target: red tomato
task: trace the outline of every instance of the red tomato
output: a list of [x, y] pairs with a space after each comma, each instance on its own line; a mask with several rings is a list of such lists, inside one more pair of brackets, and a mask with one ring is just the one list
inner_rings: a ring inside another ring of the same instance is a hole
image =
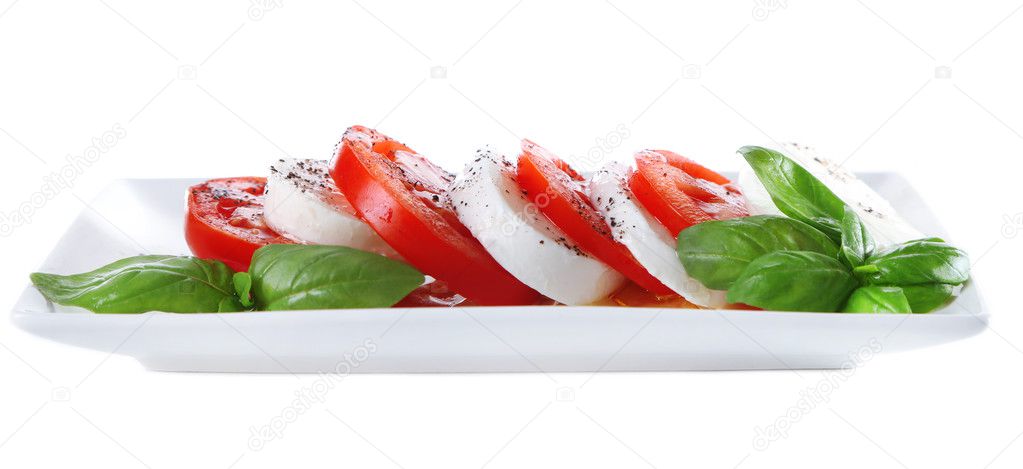
[[690, 302], [683, 297], [677, 294], [665, 296], [657, 295], [645, 290], [632, 282], [627, 282], [625, 286], [609, 295], [607, 304], [613, 306], [675, 308], [702, 309], [700, 307]]
[[454, 176], [436, 166], [406, 146], [372, 129], [357, 126], [348, 129], [330, 166], [332, 177], [358, 214], [392, 247], [407, 261], [425, 273], [449, 285], [455, 291], [477, 304], [484, 305], [511, 305], [534, 304], [540, 295], [504, 270], [460, 222], [445, 193]]
[[658, 295], [671, 295], [675, 293], [655, 278], [636, 260], [627, 247], [614, 239], [610, 228], [589, 201], [583, 179], [565, 163], [540, 146], [528, 140], [523, 140], [517, 168], [517, 182], [541, 212], [583, 250], [621, 273], [645, 289]]
[[450, 289], [444, 282], [428, 280], [425, 284], [414, 290], [393, 307], [442, 307], [465, 306], [474, 306], [463, 297]]
[[675, 236], [684, 229], [701, 222], [747, 216], [748, 212], [741, 192], [725, 177], [673, 152], [662, 150], [645, 150], [636, 155], [637, 169], [630, 178], [629, 187], [641, 205]]
[[265, 178], [253, 177], [214, 179], [189, 188], [185, 229], [186, 241], [194, 255], [200, 258], [220, 260], [236, 271], [247, 271], [253, 254], [258, 248], [268, 244], [289, 244], [293, 242], [270, 229], [264, 222], [262, 199], [266, 183]]

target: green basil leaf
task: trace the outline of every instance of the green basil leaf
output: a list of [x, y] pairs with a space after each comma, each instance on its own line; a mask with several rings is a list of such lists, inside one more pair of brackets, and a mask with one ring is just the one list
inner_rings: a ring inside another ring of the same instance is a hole
[[678, 236], [678, 255], [688, 274], [711, 289], [727, 290], [752, 261], [767, 253], [778, 251], [811, 251], [834, 257], [838, 252], [837, 244], [821, 232], [802, 222], [788, 217], [763, 215], [700, 223], [684, 230]]
[[886, 248], [869, 257], [863, 266], [855, 269], [868, 283], [878, 285], [908, 285], [937, 283], [953, 285], [961, 284], [969, 280], [970, 262], [968, 256], [965, 252], [946, 243], [932, 239], [924, 239], [911, 241]]
[[247, 308], [251, 308], [254, 304], [251, 296], [252, 278], [248, 272], [236, 272], [232, 279], [233, 286], [238, 297], [242, 305]]
[[862, 264], [874, 249], [874, 242], [866, 227], [859, 217], [851, 207], [845, 205], [841, 228], [842, 233], [841, 240], [841, 247], [842, 257], [850, 267], [856, 267]]
[[912, 313], [911, 306], [902, 288], [890, 286], [863, 286], [853, 291], [846, 303], [843, 312], [856, 313]]
[[183, 313], [206, 312], [226, 312], [241, 311], [243, 307], [234, 295], [231, 269], [221, 262], [190, 257], [148, 255], [123, 259], [90, 272], [67, 276], [42, 273], [31, 273], [31, 280], [44, 297], [53, 302], [64, 305], [81, 307], [97, 313], [141, 313], [151, 311], [159, 311]]
[[763, 255], [750, 263], [728, 291], [727, 300], [733, 303], [742, 303], [770, 310], [828, 312], [836, 311], [844, 305], [849, 295], [859, 284], [846, 265], [832, 257], [816, 252], [794, 251], [778, 251]]
[[804, 168], [778, 151], [756, 146], [745, 146], [738, 150], [750, 165], [780, 211], [788, 216], [806, 223], [823, 232], [836, 242], [840, 241], [842, 233], [841, 225], [845, 211], [845, 203], [834, 194], [830, 189]]
[[901, 287], [908, 301], [913, 313], [927, 313], [935, 310], [947, 304], [948, 300], [953, 296], [954, 286], [946, 284], [923, 284], [919, 285], [907, 285]]
[[252, 292], [257, 308], [263, 310], [282, 310], [390, 307], [424, 282], [424, 275], [405, 263], [375, 254], [341, 246], [269, 245], [256, 250], [249, 271], [252, 278]]

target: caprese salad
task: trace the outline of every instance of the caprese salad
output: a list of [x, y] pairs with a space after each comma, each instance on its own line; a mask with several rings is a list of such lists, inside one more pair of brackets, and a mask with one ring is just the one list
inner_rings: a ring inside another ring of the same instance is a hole
[[601, 305], [867, 313], [927, 313], [945, 305], [969, 278], [968, 255], [939, 239], [926, 237], [901, 218], [889, 203], [852, 174], [799, 146], [740, 148], [739, 153], [748, 164], [735, 182], [681, 155], [665, 150], [642, 150], [634, 156], [634, 165], [612, 163], [592, 174], [581, 174], [551, 151], [527, 139], [513, 155], [489, 147], [478, 150], [459, 175], [450, 173], [409, 147], [373, 129], [357, 126], [347, 129], [330, 160], [281, 159], [271, 164], [267, 176], [213, 179], [188, 189], [185, 238], [194, 256], [137, 256], [79, 275], [32, 274], [33, 284], [51, 301], [100, 313], [183, 312], [356, 308], [407, 306]]

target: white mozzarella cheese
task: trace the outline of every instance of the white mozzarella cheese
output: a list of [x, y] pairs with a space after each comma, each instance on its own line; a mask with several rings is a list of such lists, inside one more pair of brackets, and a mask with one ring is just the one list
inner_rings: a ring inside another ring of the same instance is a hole
[[268, 226], [279, 233], [297, 242], [307, 244], [339, 245], [396, 257], [395, 252], [376, 234], [374, 230], [358, 218], [354, 210], [339, 190], [328, 172], [328, 163], [323, 160], [282, 159], [273, 164], [267, 182], [264, 198], [264, 217]]
[[[923, 234], [903, 219], [896, 211], [891, 204], [861, 180], [834, 162], [819, 156], [812, 148], [794, 143], [782, 144], [781, 152], [793, 160], [820, 180], [836, 195], [855, 210], [874, 239], [878, 247], [884, 247], [914, 239], [924, 238]], [[773, 202], [766, 189], [756, 176], [752, 169], [747, 166], [740, 173], [738, 182], [747, 200], [751, 215], [782, 215]]]
[[589, 304], [603, 300], [623, 284], [624, 278], [613, 269], [581, 251], [527, 199], [514, 179], [515, 166], [501, 155], [488, 148], [477, 151], [474, 161], [468, 164], [448, 193], [459, 219], [499, 264], [523, 283], [557, 302], [569, 305]]
[[635, 200], [627, 186], [627, 169], [618, 163], [610, 163], [592, 177], [590, 184], [590, 199], [612, 229], [615, 239], [625, 245], [641, 265], [658, 280], [690, 302], [703, 307], [720, 307], [726, 304], [725, 292], [709, 289], [687, 274], [677, 255], [675, 240], [667, 230]]

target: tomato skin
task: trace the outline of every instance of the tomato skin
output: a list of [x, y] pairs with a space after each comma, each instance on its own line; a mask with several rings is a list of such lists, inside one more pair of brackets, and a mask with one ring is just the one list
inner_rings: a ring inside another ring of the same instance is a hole
[[651, 150], [653, 151], [640, 152], [640, 155], [647, 154], [656, 154], [655, 159], [666, 163], [682, 170], [691, 176], [712, 182], [719, 185], [731, 184], [731, 181], [722, 175], [707, 168], [686, 157], [670, 151], [664, 150]]
[[608, 305], [631, 307], [648, 307], [671, 308], [701, 309], [703, 308], [690, 302], [680, 295], [659, 296], [643, 289], [633, 282], [629, 282], [621, 288], [610, 295], [608, 299]]
[[259, 177], [239, 177], [233, 178], [213, 179], [189, 188], [185, 226], [185, 239], [192, 253], [199, 258], [220, 260], [236, 271], [247, 271], [253, 254], [259, 248], [268, 244], [289, 244], [293, 242], [271, 230], [262, 220], [263, 211], [262, 198], [267, 179]]
[[393, 307], [443, 307], [466, 306], [475, 306], [460, 295], [451, 290], [449, 286], [443, 282], [432, 280], [428, 280], [425, 284], [414, 290]]
[[536, 304], [539, 294], [505, 271], [459, 221], [444, 192], [452, 176], [405, 146], [371, 129], [357, 126], [347, 130], [331, 165], [331, 175], [361, 218], [407, 261], [425, 273], [447, 284], [455, 291], [478, 305], [515, 305]]
[[674, 295], [673, 291], [654, 277], [637, 261], [628, 248], [613, 238], [612, 230], [590, 202], [584, 185], [577, 173], [547, 150], [528, 140], [522, 140], [522, 152], [519, 157], [516, 179], [519, 185], [542, 213], [584, 251], [618, 271], [645, 289], [657, 295]]
[[629, 178], [628, 186], [641, 205], [675, 236], [683, 230], [693, 225], [708, 221], [748, 216], [745, 200], [738, 188], [723, 176], [687, 158], [667, 150], [645, 150], [636, 154], [637, 169]]
[[642, 206], [649, 212], [675, 237], [684, 229], [696, 224], [712, 220], [712, 218], [687, 200], [682, 203], [672, 203], [662, 198], [657, 190], [651, 184], [642, 172], [635, 171], [629, 179], [629, 188]]

